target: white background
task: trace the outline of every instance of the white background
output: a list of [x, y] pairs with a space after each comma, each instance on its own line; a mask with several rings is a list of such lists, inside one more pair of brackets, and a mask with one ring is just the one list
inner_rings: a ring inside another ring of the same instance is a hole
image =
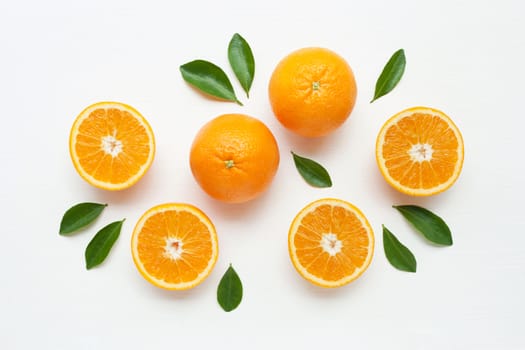
[[[524, 349], [525, 241], [523, 131], [523, 90], [525, 55], [525, 3], [521, 1], [256, 1], [67, 1], [4, 1], [0, 2], [1, 197], [2, 237], [0, 248], [0, 340], [2, 349], [108, 349], [217, 348], [254, 349], [280, 348], [441, 349]], [[375, 137], [385, 120], [398, 111], [417, 104], [439, 108], [452, 117], [464, 135], [466, 156], [463, 171], [457, 183], [447, 193], [420, 200], [399, 194], [384, 182], [374, 162]], [[257, 116], [273, 130], [281, 150], [281, 164], [272, 186], [261, 198], [243, 205], [222, 204], [208, 198], [194, 182], [188, 163], [189, 148], [196, 131], [211, 118], [231, 111]], [[268, 78], [279, 60], [293, 50], [307, 46], [326, 46], [346, 58], [354, 70], [358, 87], [358, 100], [350, 119], [335, 134], [320, 140], [306, 140], [286, 132], [272, 115], [267, 94]], [[287, 252], [287, 230], [295, 214], [310, 201], [329, 196], [346, 199], [364, 210], [376, 233], [376, 252], [370, 268], [358, 281], [337, 290], [324, 290], [307, 283], [294, 271]], [[216, 268], [205, 282], [189, 292], [171, 292], [158, 289], [143, 280], [133, 265], [130, 250], [130, 234], [139, 216], [153, 205], [171, 201], [192, 203], [206, 212], [218, 228], [220, 251]], [[92, 188], [76, 174], [68, 154], [68, 134], [75, 117], [86, 105], [103, 100], [117, 100], [133, 105], [150, 121], [156, 135], [157, 153], [152, 167], [143, 179], [129, 190], [113, 193]], [[188, 86], [181, 78], [178, 66], [196, 58], [211, 60], [225, 69], [245, 106], [210, 100]], [[445, 248], [432, 246], [412, 230], [391, 204], [419, 203], [441, 215], [453, 230], [454, 246]], [[255, 53], [256, 74], [249, 100], [245, 97], [227, 62], [227, 44], [236, 31], [246, 38]], [[73, 204], [85, 201], [107, 202], [109, 206], [90, 229], [68, 238], [57, 235], [62, 213]], [[125, 218], [122, 234], [104, 264], [88, 272], [84, 266], [84, 248], [97, 230], [109, 222]], [[381, 224], [385, 224], [414, 252], [418, 262], [417, 274], [398, 272], [387, 263], [382, 247]], [[404, 47], [408, 65], [400, 85], [390, 94], [369, 105], [377, 76], [392, 53]], [[227, 314], [216, 304], [216, 285], [231, 262], [243, 280], [245, 296], [239, 308]], [[297, 174], [289, 150], [319, 160], [330, 172], [335, 186], [329, 189], [312, 189]]]

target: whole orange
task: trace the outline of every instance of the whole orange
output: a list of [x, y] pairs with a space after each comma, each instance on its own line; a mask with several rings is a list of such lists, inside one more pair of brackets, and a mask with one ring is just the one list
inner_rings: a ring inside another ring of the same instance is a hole
[[220, 201], [232, 203], [239, 203], [248, 201], [255, 198], [264, 192], [271, 183], [278, 168], [280, 157], [277, 143], [273, 135], [266, 125], [257, 119], [243, 114], [226, 114], [218, 117], [205, 124], [196, 135], [191, 148], [190, 157], [190, 167], [197, 182], [208, 195]]
[[273, 111], [278, 120], [288, 129], [300, 135], [308, 137], [317, 137], [324, 136], [332, 132], [343, 124], [350, 114], [355, 104], [357, 89], [354, 75], [351, 68], [343, 58], [334, 52], [324, 48], [312, 47], [298, 50], [285, 57], [276, 67], [271, 77], [269, 85], [269, 97]]

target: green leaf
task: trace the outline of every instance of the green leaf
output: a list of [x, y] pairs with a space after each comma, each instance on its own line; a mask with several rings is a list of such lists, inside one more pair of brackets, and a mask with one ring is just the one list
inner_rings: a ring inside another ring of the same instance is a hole
[[184, 80], [198, 89], [212, 96], [234, 102], [238, 103], [239, 105], [243, 105], [237, 98], [230, 81], [222, 69], [210, 62], [203, 60], [195, 60], [180, 66], [180, 70]]
[[252, 51], [249, 45], [245, 39], [237, 33], [235, 33], [230, 42], [228, 48], [228, 58], [231, 66], [236, 76], [244, 90], [249, 99], [249, 91], [253, 81], [255, 69], [255, 63]]
[[108, 204], [102, 204], [96, 203], [86, 202], [75, 205], [66, 211], [61, 221], [60, 225], [59, 234], [62, 235], [67, 235], [72, 233], [86, 226], [95, 220], [101, 213]]
[[226, 272], [223, 276], [218, 286], [217, 293], [217, 298], [218, 302], [225, 312], [229, 312], [237, 308], [240, 303], [242, 299], [243, 293], [243, 289], [241, 281], [237, 273], [236, 273], [231, 264], [230, 265]]
[[330, 176], [325, 168], [321, 165], [313, 160], [299, 156], [292, 151], [293, 159], [296, 167], [298, 171], [307, 183], [315, 187], [323, 188], [332, 186], [332, 182]]
[[406, 62], [405, 54], [403, 49], [398, 49], [391, 57], [385, 66], [376, 83], [374, 97], [370, 103], [392, 91], [401, 79], [405, 70]]
[[114, 244], [120, 235], [122, 225], [125, 219], [111, 223], [101, 229], [93, 238], [88, 245], [85, 251], [85, 255], [86, 267], [88, 270], [100, 264], [105, 260]]
[[413, 225], [415, 229], [424, 235], [431, 242], [441, 245], [450, 246], [453, 244], [451, 232], [444, 220], [427, 209], [414, 205], [404, 205], [400, 206], [392, 206], [396, 209]]
[[417, 265], [416, 260], [414, 256], [409, 249], [400, 242], [392, 232], [390, 232], [383, 224], [383, 245], [385, 254], [388, 260], [393, 267], [402, 271], [412, 272], [416, 272]]

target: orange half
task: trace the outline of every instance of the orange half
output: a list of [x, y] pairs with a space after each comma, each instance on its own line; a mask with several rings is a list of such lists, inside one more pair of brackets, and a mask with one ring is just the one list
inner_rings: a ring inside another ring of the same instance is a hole
[[214, 226], [210, 220], [202, 211], [190, 204], [169, 203], [156, 206], [144, 213], [137, 223], [132, 234], [131, 246], [134, 263], [143, 277], [154, 285], [169, 290], [183, 290], [195, 287], [205, 279], [211, 272], [217, 260], [218, 254], [218, 247], [216, 231]]
[[289, 230], [288, 244], [291, 261], [296, 269], [302, 277], [314, 284], [323, 287], [338, 287], [350, 283], [359, 277], [368, 267], [372, 259], [374, 248], [374, 236], [373, 231], [367, 219], [357, 207], [345, 201], [338, 199], [327, 198], [315, 201], [309, 204], [299, 212], [293, 221]]
[[448, 116], [439, 110], [427, 107], [414, 107], [400, 112], [388, 120], [383, 126], [378, 135], [376, 145], [376, 158], [378, 166], [385, 180], [396, 189], [406, 194], [416, 196], [427, 196], [436, 194], [447, 190], [458, 178], [462, 168], [464, 156], [464, 148], [462, 136], [458, 128]]
[[128, 188], [134, 184], [144, 175], [151, 165], [154, 157], [155, 149], [155, 143], [152, 129], [144, 117], [131, 106], [118, 102], [99, 102], [88, 107], [79, 114], [71, 128], [69, 144], [70, 154], [75, 168], [81, 177], [93, 186], [108, 190], [120, 190]]

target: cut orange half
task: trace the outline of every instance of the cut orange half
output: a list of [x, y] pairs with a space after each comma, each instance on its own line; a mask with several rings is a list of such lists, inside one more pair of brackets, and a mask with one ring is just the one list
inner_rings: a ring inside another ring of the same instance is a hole
[[132, 235], [131, 246], [134, 263], [143, 277], [154, 285], [169, 290], [183, 290], [195, 287], [209, 275], [215, 265], [218, 255], [218, 247], [216, 231], [211, 221], [202, 211], [190, 204], [170, 203], [155, 206], [142, 215], [135, 227]]
[[359, 277], [368, 267], [372, 259], [374, 248], [374, 236], [373, 231], [367, 219], [357, 207], [345, 201], [338, 199], [327, 198], [315, 201], [309, 204], [298, 213], [291, 225], [288, 238], [290, 258], [294, 266], [302, 277], [314, 284], [323, 287], [338, 287], [350, 283]]
[[447, 190], [458, 178], [462, 168], [464, 156], [464, 148], [462, 136], [459, 130], [450, 118], [441, 111], [426, 107], [414, 107], [398, 113], [388, 120], [383, 126], [378, 135], [376, 145], [376, 160], [382, 175], [389, 184], [402, 193], [415, 196], [427, 196], [436, 194]]
[[69, 145], [71, 158], [76, 169], [82, 178], [92, 185], [107, 190], [120, 190], [128, 188], [137, 182], [148, 170], [154, 158], [155, 146], [154, 136], [151, 127], [143, 116], [131, 106], [117, 102], [99, 102], [88, 107], [79, 114], [71, 128]]

